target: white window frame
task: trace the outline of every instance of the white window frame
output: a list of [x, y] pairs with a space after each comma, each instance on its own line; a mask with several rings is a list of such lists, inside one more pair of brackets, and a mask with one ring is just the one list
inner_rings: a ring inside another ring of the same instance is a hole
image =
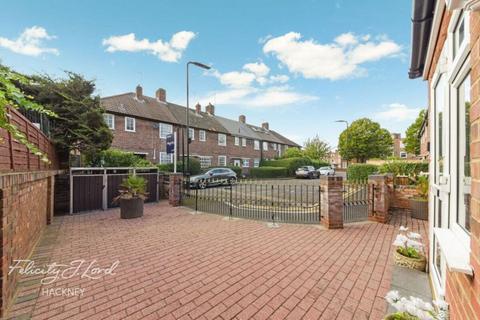
[[[125, 131], [128, 132], [136, 132], [136, 119], [133, 117], [125, 117]], [[132, 130], [127, 128], [128, 119], [132, 119], [133, 121], [133, 128]]]
[[260, 141], [258, 140], [254, 140], [254, 150], [260, 150]]
[[234, 159], [233, 161], [233, 165], [239, 167], [241, 167], [242, 163], [240, 159]]
[[260, 166], [260, 160], [259, 158], [255, 158], [253, 163], [253, 167], [255, 167], [255, 168]]
[[241, 140], [242, 147], [246, 147], [247, 143], [247, 139], [243, 137], [242, 138], [242, 142]]
[[[161, 164], [168, 164], [173, 162], [173, 154], [168, 155], [165, 151], [161, 151], [159, 152], [159, 156], [158, 163]], [[169, 155], [169, 159], [165, 159], [168, 157]]]
[[206, 141], [206, 131], [204, 130], [199, 130], [199, 141], [204, 142]]
[[[167, 135], [173, 133], [173, 126], [172, 124], [164, 123], [160, 122], [159, 125], [159, 135], [160, 139], [166, 139]], [[162, 130], [164, 134], [162, 136]], [[163, 127], [163, 131], [162, 129]], [[167, 129], [168, 128], [170, 129]]]
[[248, 158], [244, 158], [246, 159], [242, 159], [242, 167], [245, 168], [249, 168], [250, 166], [250, 159]]
[[268, 142], [264, 141], [262, 143], [262, 147], [263, 151], [268, 151]]
[[189, 130], [189, 131], [188, 135], [192, 142], [193, 141], [195, 140], [195, 129], [190, 127]]
[[198, 156], [200, 162], [201, 168], [208, 168], [212, 166], [212, 156]]
[[239, 146], [240, 144], [240, 138], [238, 136], [234, 136], [234, 144], [235, 146]]
[[[217, 161], [218, 166], [223, 166], [221, 167], [227, 166], [227, 156], [223, 155], [219, 155]], [[221, 159], [223, 159], [224, 164], [223, 165]]]
[[[112, 130], [115, 130], [115, 115], [113, 114], [108, 113], [104, 113], [104, 120], [107, 125], [108, 128]], [[107, 118], [111, 119], [111, 127], [110, 124], [107, 120]]]
[[[218, 133], [218, 145], [221, 146], [227, 146], [227, 135], [222, 133]], [[224, 139], [224, 142], [221, 142], [221, 137], [225, 138]]]

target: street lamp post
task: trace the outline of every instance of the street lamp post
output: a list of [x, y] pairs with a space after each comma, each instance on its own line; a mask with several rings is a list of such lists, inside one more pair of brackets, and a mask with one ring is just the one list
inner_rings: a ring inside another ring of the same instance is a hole
[[[346, 125], [347, 130], [346, 135], [346, 145], [348, 145], [348, 133], [349, 125], [348, 121], [344, 120], [336, 120], [335, 122], [341, 123], [345, 123]], [[347, 169], [348, 167], [348, 159], [346, 159]]]
[[[189, 145], [190, 141], [189, 134], [189, 67], [191, 64], [204, 69], [209, 70], [211, 67], [202, 63], [193, 61], [189, 61], [186, 66], [186, 121], [186, 128], [187, 146], [187, 150], [186, 167], [185, 164], [185, 155], [183, 155], [183, 173], [185, 176], [186, 172], [187, 171], [189, 175], [190, 173], [189, 158]], [[184, 139], [181, 140], [184, 141]], [[185, 154], [184, 151], [183, 154]]]

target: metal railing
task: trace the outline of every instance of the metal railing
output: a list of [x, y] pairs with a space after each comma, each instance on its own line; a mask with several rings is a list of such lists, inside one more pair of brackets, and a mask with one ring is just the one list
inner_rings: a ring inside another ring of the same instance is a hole
[[348, 182], [344, 183], [343, 188], [343, 197], [344, 201], [343, 216], [344, 223], [355, 222], [363, 221], [368, 220], [369, 213], [373, 210], [374, 204], [374, 196], [375, 188], [373, 184], [369, 184], [366, 180], [361, 182]]
[[182, 204], [198, 211], [207, 212], [232, 217], [276, 222], [318, 224], [321, 218], [321, 190], [319, 185], [300, 183], [253, 180], [230, 181], [226, 179], [208, 179], [206, 188], [200, 187], [195, 183], [191, 185], [188, 181], [184, 184], [182, 195]]
[[17, 110], [21, 113], [36, 126], [37, 126], [39, 130], [43, 132], [47, 137], [51, 137], [51, 132], [53, 128], [54, 124], [54, 122], [47, 116], [36, 111], [32, 110], [26, 110], [22, 108], [20, 108]]

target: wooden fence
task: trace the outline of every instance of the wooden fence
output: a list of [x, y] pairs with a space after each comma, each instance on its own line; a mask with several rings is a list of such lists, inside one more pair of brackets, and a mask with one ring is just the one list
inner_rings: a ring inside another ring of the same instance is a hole
[[36, 156], [29, 152], [27, 148], [16, 140], [4, 129], [0, 129], [0, 172], [15, 171], [30, 171], [56, 169], [58, 168], [58, 159], [53, 145], [49, 138], [24, 116], [20, 112], [13, 108], [9, 108], [10, 119], [10, 123], [14, 125], [27, 136], [28, 140], [46, 154], [51, 163], [47, 163], [40, 160], [40, 157]]

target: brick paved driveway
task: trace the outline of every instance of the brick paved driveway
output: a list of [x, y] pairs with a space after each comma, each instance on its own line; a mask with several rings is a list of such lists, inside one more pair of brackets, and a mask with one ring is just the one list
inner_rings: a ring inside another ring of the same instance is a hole
[[[403, 214], [396, 216], [393, 223], [389, 225], [370, 223], [348, 225], [342, 230], [324, 230], [317, 226], [283, 225], [279, 228], [268, 228], [266, 223], [243, 220], [230, 221], [217, 215], [203, 214], [192, 215], [184, 208], [172, 208], [163, 203], [145, 205], [145, 217], [133, 220], [120, 220], [118, 209], [81, 215], [56, 218], [45, 234], [32, 257], [35, 261], [67, 263], [77, 259], [96, 260], [103, 267], [110, 265], [116, 260], [120, 262], [113, 275], [106, 275], [96, 280], [76, 276], [40, 286], [40, 277], [26, 277], [20, 286], [16, 302], [11, 308], [9, 316], [39, 319], [252, 319], [381, 319], [387, 309], [383, 297], [390, 287], [392, 265], [390, 257], [392, 239], [399, 224], [409, 224], [413, 230], [425, 233], [425, 223], [409, 219]], [[85, 290], [82, 296], [55, 296], [47, 294], [51, 288], [80, 288]]]

